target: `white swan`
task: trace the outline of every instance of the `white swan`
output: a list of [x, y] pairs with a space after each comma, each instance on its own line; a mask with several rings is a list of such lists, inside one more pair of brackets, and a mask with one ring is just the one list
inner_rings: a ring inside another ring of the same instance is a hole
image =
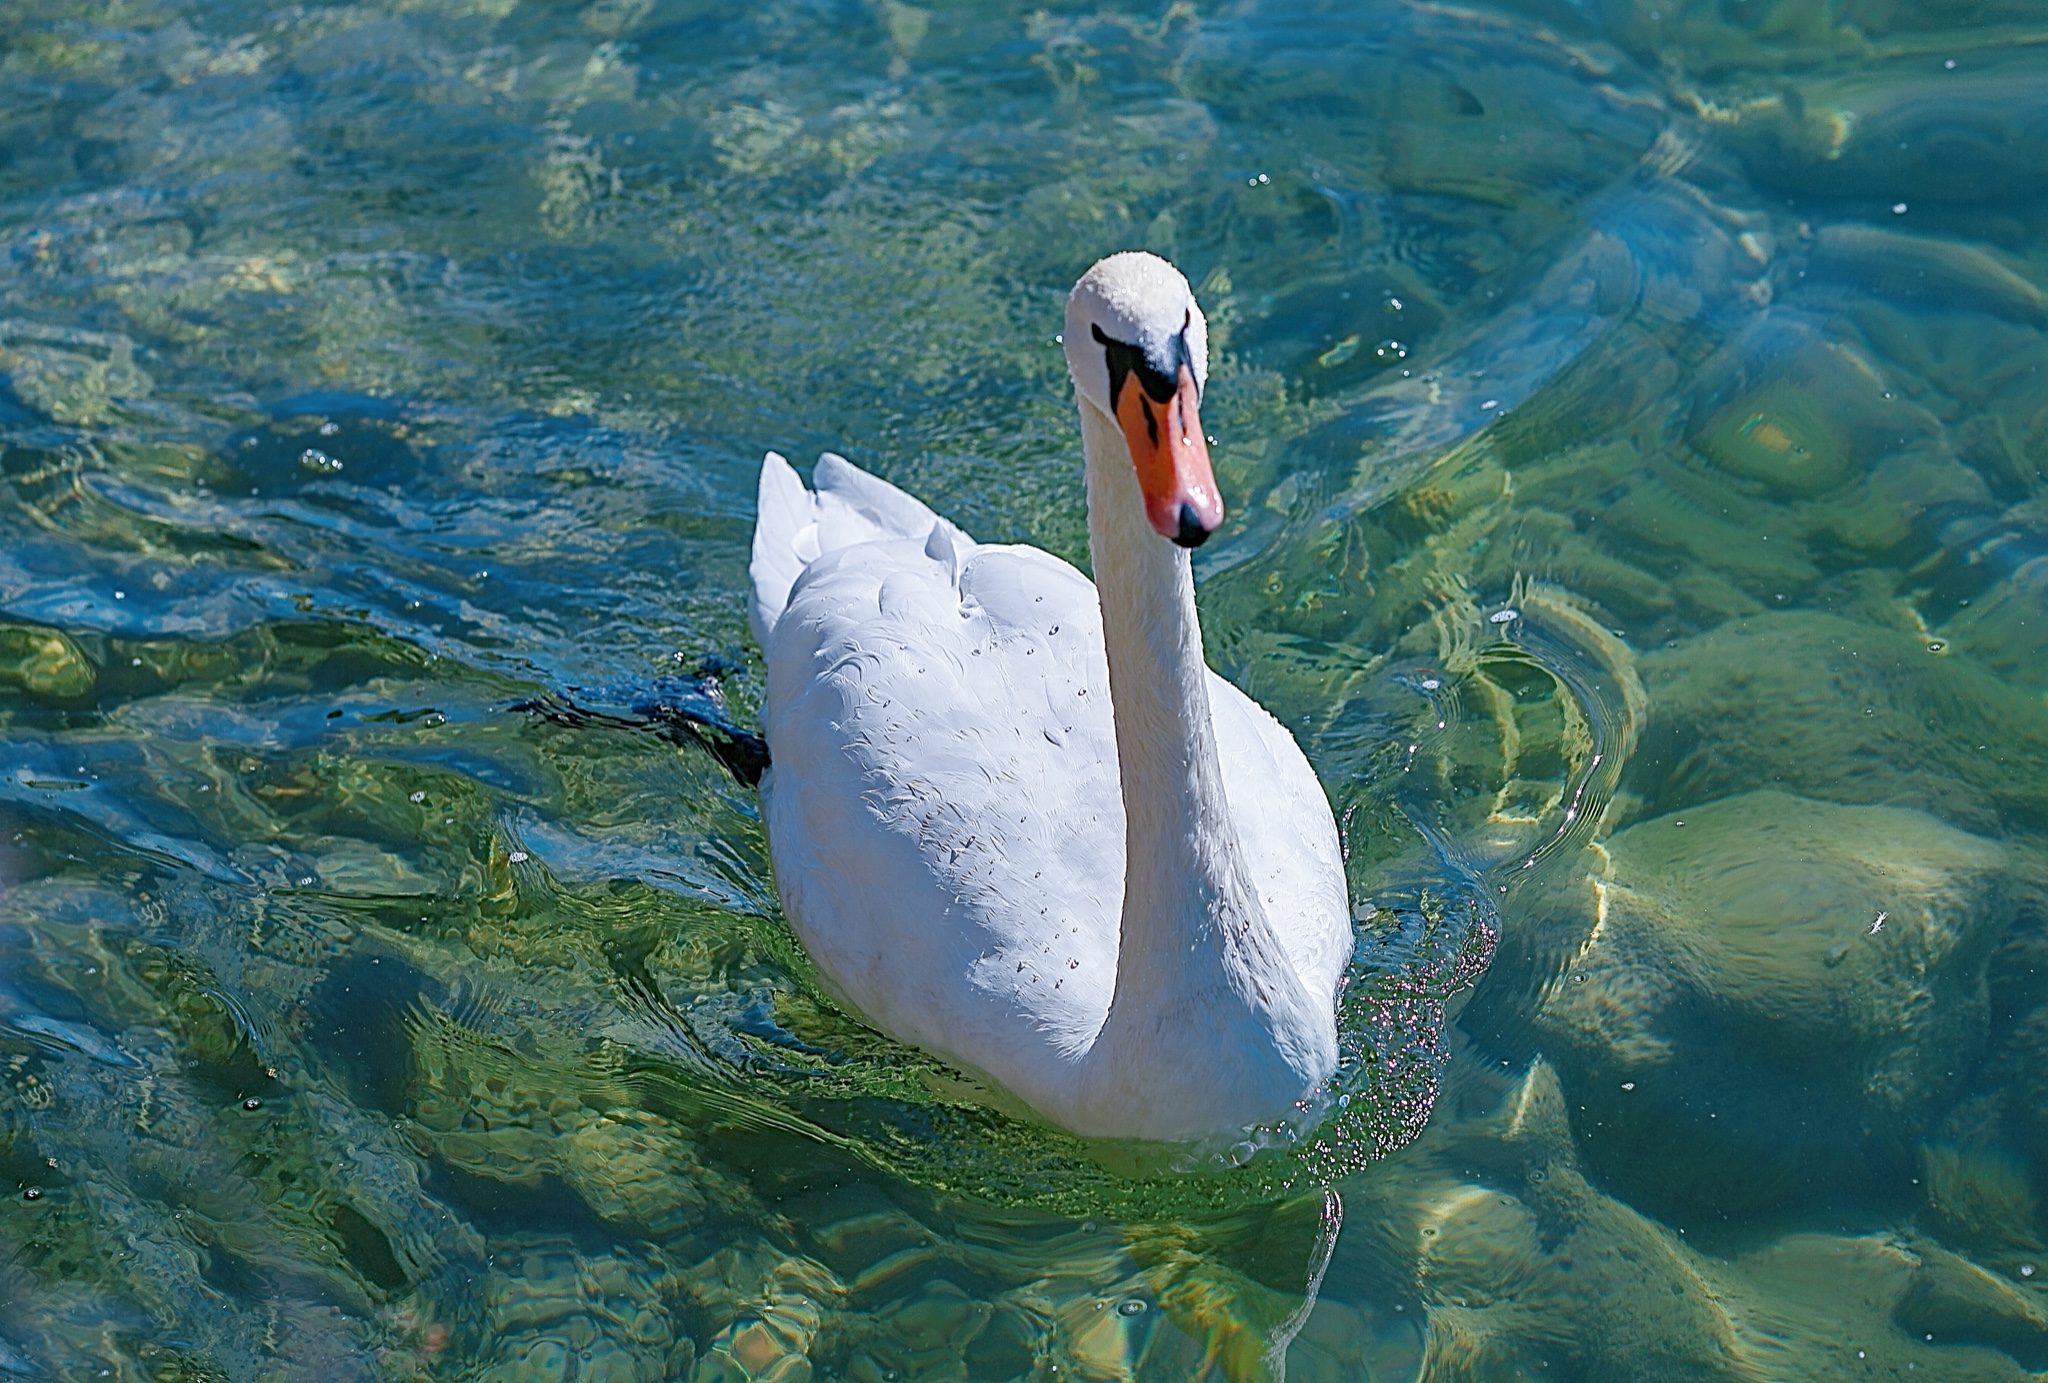
[[1069, 295], [1064, 337], [1084, 438], [1094, 585], [1067, 562], [1030, 546], [980, 545], [910, 496], [829, 453], [815, 467], [813, 494], [778, 454], [765, 459], [752, 559], [753, 623], [769, 673], [763, 723], [773, 762], [759, 789], [784, 911], [821, 972], [851, 1006], [882, 1030], [991, 1078], [1049, 1121], [1084, 1136], [1185, 1140], [1281, 1116], [1336, 1068], [1335, 990], [1353, 943], [1335, 825], [1315, 775], [1286, 729], [1204, 664], [1189, 555], [1223, 518], [1196, 407], [1207, 370], [1205, 322], [1181, 273], [1153, 255], [1125, 252], [1096, 263]]

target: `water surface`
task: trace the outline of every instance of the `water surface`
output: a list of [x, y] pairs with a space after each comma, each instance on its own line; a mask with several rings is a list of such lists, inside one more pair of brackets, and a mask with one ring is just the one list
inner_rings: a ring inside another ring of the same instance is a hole
[[[24, 1378], [835, 1379], [2019, 1379], [2048, 1364], [2043, 836], [2048, 824], [2048, 23], [2032, 0], [1502, 0], [1496, 4], [1078, 6], [403, 0], [302, 4], [21, 0], [0, 20], [0, 1373]], [[743, 753], [762, 683], [742, 611], [758, 457], [843, 451], [989, 540], [1035, 542], [1086, 565], [1079, 445], [1056, 334], [1066, 287], [1099, 254], [1137, 246], [1173, 257], [1198, 287], [1216, 350], [1205, 414], [1232, 518], [1197, 563], [1210, 658], [1297, 732], [1343, 825], [1360, 944], [1342, 1003], [1345, 1067], [1318, 1118], [1168, 1153], [1088, 1147], [992, 1109], [962, 1078], [838, 1012], [782, 924]]]

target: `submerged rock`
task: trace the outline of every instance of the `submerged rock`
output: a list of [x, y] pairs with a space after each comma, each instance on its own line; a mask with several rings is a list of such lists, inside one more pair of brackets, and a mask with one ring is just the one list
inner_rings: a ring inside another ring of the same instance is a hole
[[1591, 1122], [1568, 1102], [1555, 1070], [1540, 1057], [1487, 1116], [1447, 1127], [1352, 1192], [1354, 1218], [1364, 1220], [1376, 1254], [1420, 1300], [1428, 1322], [1424, 1377], [1439, 1381], [1559, 1376], [1583, 1380], [1843, 1380], [1920, 1375], [1973, 1382], [2026, 1380], [2048, 1346], [2048, 1316], [2037, 1293], [1923, 1238], [1880, 1233], [1857, 1236], [1798, 1233], [1731, 1260], [1700, 1252], [1684, 1235], [1612, 1197], [1585, 1168], [1579, 1150]]
[[629, 1256], [624, 1252], [584, 1253], [566, 1239], [524, 1234], [509, 1242], [493, 1245], [492, 1266], [483, 1283], [484, 1319], [483, 1364], [471, 1377], [491, 1383], [566, 1383], [570, 1380], [610, 1383], [651, 1383], [687, 1375], [695, 1356], [691, 1340], [676, 1329], [659, 1290], [663, 1265]]
[[1508, 1161], [1495, 1176], [1401, 1177], [1397, 1203], [1373, 1209], [1380, 1222], [1366, 1232], [1389, 1238], [1394, 1260], [1414, 1263], [1413, 1288], [1424, 1304], [1428, 1326], [1424, 1377], [1448, 1381], [1543, 1376], [1543, 1369], [1582, 1379], [1748, 1380], [1757, 1377], [1746, 1365], [1722, 1289], [1705, 1262], [1665, 1228], [1601, 1191], [1581, 1170], [1562, 1091], [1552, 1066], [1539, 1058], [1493, 1116], [1481, 1123], [1476, 1146], [1453, 1138], [1433, 1162]]
[[1801, 196], [1865, 196], [1959, 203], [2036, 195], [2047, 183], [2048, 95], [2038, 54], [2020, 47], [1999, 58], [1980, 53], [1960, 69], [1914, 58], [1786, 83], [1777, 93], [1744, 101], [1740, 106], [1703, 112], [1739, 153], [1758, 182]]
[[1971, 1138], [1960, 1143], [1944, 1140], [1927, 1142], [1921, 1146], [1921, 1167], [1928, 1217], [1947, 1242], [1972, 1249], [1989, 1260], [2009, 1262], [2016, 1268], [2039, 1263], [2045, 1248], [2037, 1233], [2039, 1206], [2026, 1166], [2005, 1147]]
[[1939, 426], [1926, 411], [1894, 396], [1881, 370], [1861, 352], [1797, 315], [1775, 313], [1758, 317], [1702, 367], [1687, 441], [1726, 475], [1761, 486], [1780, 499], [1810, 498], [1837, 491], [1865, 473], [1874, 460], [1906, 447], [1927, 445]]
[[1760, 790], [1629, 827], [1607, 845], [1605, 871], [1584, 881], [1581, 944], [1545, 988], [1536, 1024], [1588, 1115], [1588, 1156], [1670, 1204], [1745, 1208], [1781, 1199], [1799, 1183], [1858, 1163], [1871, 1142], [1882, 1148], [1924, 1126], [1984, 1041], [1988, 1022], [1987, 959], [2015, 910], [2002, 847], [1913, 811], [1889, 807], [1849, 807]]
[[1648, 810], [1666, 812], [1763, 784], [1830, 801], [1914, 806], [1975, 830], [2048, 817], [2048, 706], [1961, 658], [1949, 656], [1944, 641], [1813, 611], [1784, 611], [1731, 620], [1712, 630], [1644, 656], [1643, 677], [1654, 711], [1637, 754], [1634, 789], [1644, 793]]
[[722, 1323], [688, 1376], [692, 1383], [807, 1383], [814, 1373], [809, 1353], [827, 1319], [844, 1302], [846, 1287], [823, 1265], [805, 1256], [788, 1254], [761, 1242], [725, 1248], [681, 1275], [682, 1292], [700, 1315]]
[[0, 685], [11, 685], [34, 697], [70, 701], [90, 696], [96, 686], [97, 674], [92, 662], [69, 636], [51, 627], [0, 622]]
[[1993, 525], [1984, 538], [1967, 544], [1957, 565], [1990, 566], [2010, 548], [2014, 567], [2005, 577], [1963, 601], [1955, 613], [1940, 626], [1940, 634], [1951, 646], [2016, 684], [2040, 692], [2048, 692], [2048, 566], [2048, 553], [2044, 547], [2038, 518], [2026, 527], [2004, 524]]
[[1927, 1373], [1930, 1377], [1969, 1383], [2035, 1378], [2024, 1366], [2038, 1366], [2048, 1345], [2048, 1317], [2035, 1294], [1998, 1278], [1972, 1262], [1927, 1241], [1882, 1234], [1847, 1236], [1796, 1233], [1732, 1265], [1740, 1296], [1732, 1307], [1758, 1378], [1857, 1379]]
[[21, 400], [58, 423], [92, 426], [106, 421], [118, 411], [121, 401], [149, 396], [152, 386], [150, 376], [134, 363], [135, 343], [124, 335], [47, 326], [20, 320], [0, 321], [0, 373], [4, 373], [6, 386]]
[[1975, 310], [2023, 324], [2039, 326], [2048, 319], [2048, 302], [2040, 288], [1987, 247], [1947, 238], [1904, 234], [1866, 225], [1838, 224], [1817, 230], [1806, 268], [1811, 282], [1835, 282], [1857, 290], [1936, 307]]

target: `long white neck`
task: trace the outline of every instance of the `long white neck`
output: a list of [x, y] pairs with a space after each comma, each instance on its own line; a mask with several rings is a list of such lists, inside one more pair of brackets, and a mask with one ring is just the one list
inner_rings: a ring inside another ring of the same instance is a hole
[[1084, 399], [1080, 408], [1086, 457], [1091, 552], [1104, 623], [1126, 830], [1125, 884], [1116, 987], [1103, 1026], [1081, 1065], [1088, 1112], [1103, 1115], [1102, 1127], [1131, 1130], [1136, 1112], [1145, 1137], [1191, 1138], [1274, 1117], [1324, 1073], [1312, 1034], [1328, 1020], [1313, 1010], [1251, 884], [1226, 796], [1217, 750], [1189, 553], [1156, 533], [1147, 519], [1130, 452], [1115, 424]]

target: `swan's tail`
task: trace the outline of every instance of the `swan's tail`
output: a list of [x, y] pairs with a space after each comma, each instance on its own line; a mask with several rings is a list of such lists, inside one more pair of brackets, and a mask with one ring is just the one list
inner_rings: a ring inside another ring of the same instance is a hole
[[825, 553], [861, 542], [908, 539], [929, 544], [939, 529], [962, 556], [974, 545], [961, 531], [910, 495], [832, 453], [823, 453], [813, 472], [814, 493], [808, 489], [784, 457], [771, 451], [764, 459], [759, 486], [758, 513], [750, 567], [753, 590], [750, 618], [755, 638], [764, 648], [804, 570]]

